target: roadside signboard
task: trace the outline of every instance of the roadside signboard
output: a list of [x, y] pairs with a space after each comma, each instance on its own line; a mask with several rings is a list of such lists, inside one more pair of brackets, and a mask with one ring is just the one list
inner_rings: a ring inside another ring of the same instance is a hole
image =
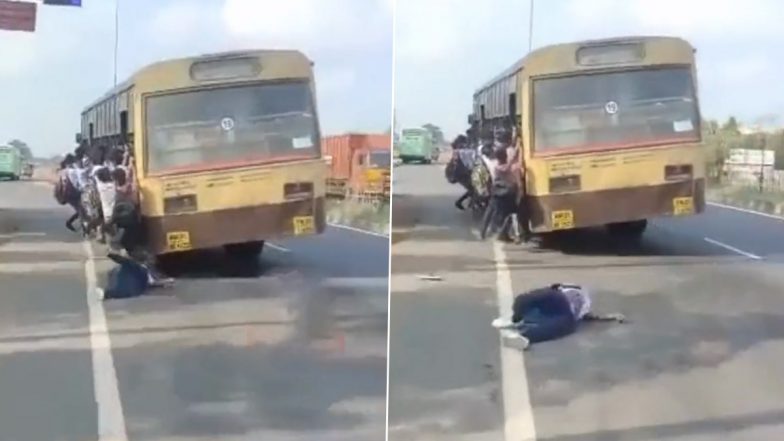
[[763, 154], [763, 150], [743, 149], [730, 149], [729, 156], [725, 162], [729, 165], [734, 165], [755, 166], [759, 167], [763, 165], [768, 166], [774, 165], [775, 161], [775, 151], [771, 150], [765, 150]]
[[37, 4], [33, 2], [0, 0], [0, 30], [35, 32], [36, 26], [36, 22]]

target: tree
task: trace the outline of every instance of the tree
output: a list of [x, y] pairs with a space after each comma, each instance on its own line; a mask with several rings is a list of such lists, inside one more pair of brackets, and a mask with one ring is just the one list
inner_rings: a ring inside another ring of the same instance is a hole
[[8, 145], [17, 149], [21, 152], [20, 153], [24, 159], [32, 159], [33, 157], [32, 153], [29, 147], [26, 143], [18, 139], [14, 139], [10, 141], [9, 140]]
[[730, 116], [726, 123], [722, 126], [722, 130], [729, 133], [738, 134], [740, 133], [739, 128], [738, 122], [734, 116]]
[[444, 135], [440, 127], [430, 123], [421, 126], [430, 133], [434, 142], [439, 145], [445, 144], [445, 140]]

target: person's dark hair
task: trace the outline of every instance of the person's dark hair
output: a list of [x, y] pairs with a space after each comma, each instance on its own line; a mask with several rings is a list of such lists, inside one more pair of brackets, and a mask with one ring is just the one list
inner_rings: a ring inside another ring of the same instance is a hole
[[112, 176], [115, 182], [118, 186], [123, 186], [125, 185], [127, 181], [127, 177], [125, 172], [126, 171], [121, 168], [115, 168], [112, 173]]
[[62, 169], [67, 167], [74, 163], [76, 160], [75, 155], [68, 153], [61, 162], [60, 164], [60, 168]]
[[467, 137], [461, 134], [462, 135], [458, 135], [452, 143], [452, 148], [454, 149], [458, 149], [463, 148], [467, 145], [468, 141]]
[[487, 144], [483, 144], [485, 145], [482, 145], [481, 150], [482, 154], [486, 156], [491, 159], [495, 158], [495, 150], [492, 145]]
[[110, 171], [106, 168], [100, 168], [96, 173], [96, 177], [99, 181], [103, 183], [107, 183], [112, 181], [112, 176]]
[[498, 160], [499, 164], [504, 165], [508, 162], [508, 156], [506, 148], [497, 148], [495, 149], [494, 150], [495, 158]]
[[507, 128], [503, 127], [498, 129], [495, 133], [495, 140], [501, 143], [510, 144], [512, 141], [512, 134]]
[[109, 157], [109, 158], [114, 164], [118, 165], [122, 164], [124, 156], [124, 152], [123, 149], [119, 148], [113, 148]]
[[494, 141], [494, 137], [493, 132], [488, 128], [486, 128], [481, 130], [480, 135], [480, 139], [483, 143], [488, 142], [492, 142]]

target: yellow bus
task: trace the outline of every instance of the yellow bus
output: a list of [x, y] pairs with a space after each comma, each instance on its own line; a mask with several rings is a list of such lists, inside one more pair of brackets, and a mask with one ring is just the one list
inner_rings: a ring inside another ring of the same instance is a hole
[[86, 140], [91, 147], [108, 148], [125, 143], [131, 145], [140, 191], [140, 208], [149, 250], [156, 255], [223, 246], [231, 254], [251, 257], [261, 253], [265, 239], [318, 234], [325, 230], [324, 194], [327, 166], [320, 152], [320, 136], [312, 62], [302, 53], [295, 51], [248, 51], [225, 53], [164, 61], [143, 68], [83, 111], [77, 140]]
[[541, 233], [585, 227], [606, 226], [610, 232], [637, 237], [642, 235], [650, 218], [661, 216], [684, 216], [703, 212], [705, 204], [705, 163], [701, 140], [701, 117], [699, 109], [694, 49], [687, 41], [672, 37], [625, 37], [554, 45], [535, 50], [476, 92], [469, 121], [475, 127], [516, 127], [525, 169], [526, 202], [532, 232]]

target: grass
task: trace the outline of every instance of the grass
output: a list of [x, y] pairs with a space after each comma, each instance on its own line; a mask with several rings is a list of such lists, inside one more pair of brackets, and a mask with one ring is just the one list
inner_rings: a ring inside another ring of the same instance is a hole
[[389, 234], [389, 216], [390, 214], [388, 201], [376, 206], [350, 199], [348, 200], [335, 201], [331, 200], [327, 202], [327, 215], [329, 222], [336, 223], [375, 232], [381, 234]]
[[711, 196], [719, 196], [725, 198], [735, 199], [743, 201], [762, 201], [774, 203], [784, 203], [784, 191], [778, 190], [770, 190], [766, 189], [762, 192], [760, 192], [758, 187], [746, 186], [722, 186], [708, 189]]

